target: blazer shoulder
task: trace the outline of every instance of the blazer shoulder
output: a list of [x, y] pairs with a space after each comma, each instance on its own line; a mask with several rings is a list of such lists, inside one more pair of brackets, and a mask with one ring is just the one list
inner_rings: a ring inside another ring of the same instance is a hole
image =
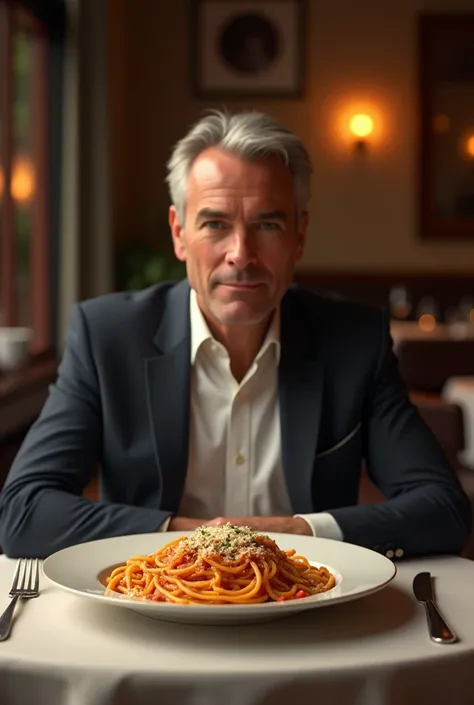
[[78, 311], [82, 312], [82, 317], [93, 354], [113, 353], [122, 348], [141, 350], [145, 355], [153, 355], [156, 351], [152, 342], [168, 308], [181, 310], [182, 306], [176, 307], [176, 302], [186, 301], [189, 287], [186, 279], [181, 282], [161, 283], [140, 291], [116, 292], [78, 303], [71, 315], [69, 333], [74, 335]]
[[151, 286], [143, 290], [114, 292], [94, 298], [82, 301], [78, 305], [81, 309], [89, 325], [110, 327], [117, 323], [122, 325], [128, 320], [136, 320], [152, 314], [156, 325], [165, 308], [169, 295], [179, 284], [172, 282], [167, 282]]

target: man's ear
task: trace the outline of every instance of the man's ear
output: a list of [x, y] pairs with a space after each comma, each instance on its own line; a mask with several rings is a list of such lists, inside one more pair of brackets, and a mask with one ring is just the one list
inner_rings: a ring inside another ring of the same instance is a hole
[[175, 255], [179, 261], [186, 262], [187, 255], [184, 234], [184, 228], [181, 223], [179, 215], [175, 206], [173, 204], [169, 210], [169, 225], [170, 227]]

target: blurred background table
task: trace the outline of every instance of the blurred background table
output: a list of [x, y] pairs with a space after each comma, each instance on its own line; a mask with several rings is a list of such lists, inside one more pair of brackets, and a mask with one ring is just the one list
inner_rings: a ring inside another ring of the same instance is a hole
[[442, 391], [442, 397], [451, 403], [458, 404], [463, 411], [465, 448], [460, 454], [460, 460], [465, 467], [474, 470], [474, 375], [472, 376], [458, 376], [448, 379]]

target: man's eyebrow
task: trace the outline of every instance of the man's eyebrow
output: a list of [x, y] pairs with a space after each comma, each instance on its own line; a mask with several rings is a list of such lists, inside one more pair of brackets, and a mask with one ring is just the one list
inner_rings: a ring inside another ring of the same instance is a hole
[[284, 211], [278, 210], [272, 211], [265, 211], [259, 212], [252, 217], [252, 220], [256, 220], [260, 221], [265, 220], [280, 220], [285, 222], [288, 221], [288, 216]]
[[[205, 207], [199, 210], [196, 215], [195, 222], [202, 221], [202, 220], [223, 219], [229, 220], [231, 217], [229, 213], [225, 211], [217, 210]], [[279, 220], [283, 222], [288, 222], [288, 215], [283, 210], [273, 210], [271, 211], [261, 211], [255, 214], [251, 217], [251, 221]]]
[[204, 208], [199, 210], [196, 216], [196, 222], [203, 219], [229, 219], [230, 217], [229, 213], [222, 211], [208, 208]]

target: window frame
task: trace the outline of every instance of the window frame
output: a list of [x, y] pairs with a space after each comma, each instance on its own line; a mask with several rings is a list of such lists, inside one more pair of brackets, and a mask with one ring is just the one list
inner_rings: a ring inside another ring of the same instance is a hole
[[[30, 245], [30, 295], [31, 326], [35, 332], [31, 350], [32, 356], [41, 355], [56, 349], [57, 270], [59, 239], [59, 193], [60, 149], [53, 145], [52, 135], [57, 141], [63, 112], [58, 107], [58, 101], [62, 101], [62, 89], [58, 92], [61, 76], [57, 63], [62, 64], [62, 52], [64, 33], [64, 10], [53, 0], [50, 4], [54, 12], [43, 14], [48, 1], [23, 0], [0, 0], [0, 51], [2, 55], [0, 89], [2, 93], [0, 107], [3, 136], [1, 146], [2, 153], [3, 183], [1, 218], [0, 300], [3, 314], [2, 324], [6, 326], [18, 325], [17, 278], [18, 268], [15, 237], [14, 202], [8, 185], [11, 180], [14, 155], [13, 108], [14, 88], [13, 43], [14, 32], [19, 30], [35, 36], [36, 50], [33, 82], [35, 112], [32, 139], [36, 179], [35, 198], [32, 207], [32, 235]], [[39, 17], [34, 14], [36, 5]]]

